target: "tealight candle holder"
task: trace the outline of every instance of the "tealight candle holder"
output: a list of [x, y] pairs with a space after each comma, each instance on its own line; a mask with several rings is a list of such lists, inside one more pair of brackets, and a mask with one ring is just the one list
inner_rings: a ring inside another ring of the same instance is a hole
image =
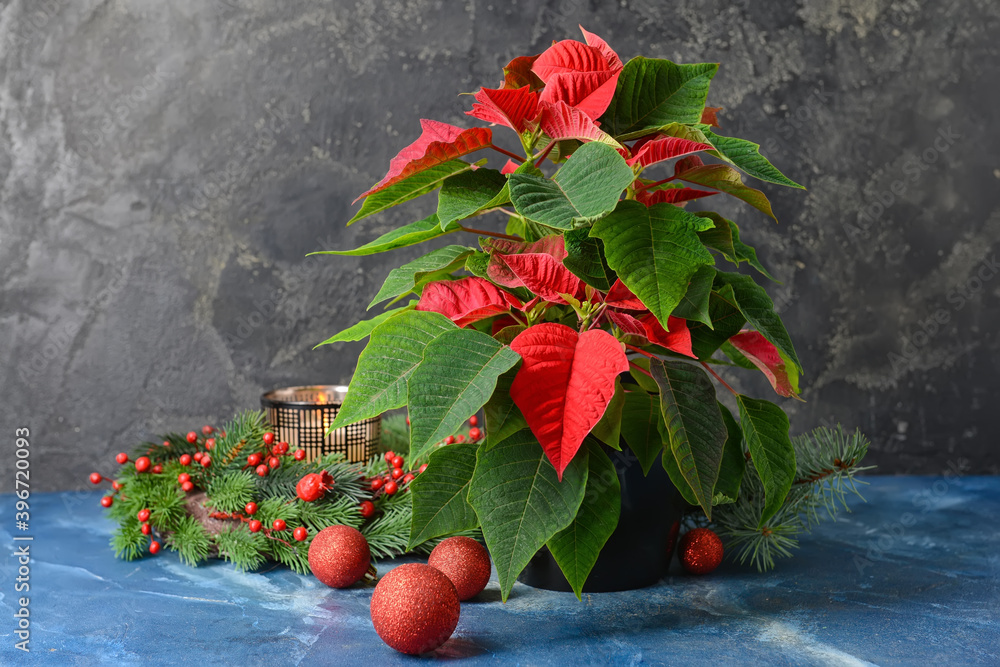
[[327, 436], [326, 431], [337, 415], [348, 390], [347, 386], [317, 385], [290, 387], [269, 391], [261, 396], [261, 404], [277, 440], [288, 442], [290, 450], [303, 449], [309, 461], [323, 455], [336, 452], [343, 453], [350, 462], [364, 462], [376, 454], [381, 438], [381, 418], [377, 416], [336, 429]]

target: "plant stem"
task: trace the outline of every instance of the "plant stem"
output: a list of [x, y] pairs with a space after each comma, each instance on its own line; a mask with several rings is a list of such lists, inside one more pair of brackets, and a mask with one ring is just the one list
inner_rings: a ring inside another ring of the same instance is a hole
[[644, 190], [658, 186], [674, 180], [676, 179], [676, 176], [672, 176], [649, 184], [644, 184], [640, 183], [636, 185], [636, 189], [642, 189]]
[[651, 359], [655, 359], [659, 358], [655, 355], [629, 344], [625, 343], [625, 347], [633, 351], [641, 354]]
[[536, 168], [539, 168], [545, 159], [556, 144], [556, 141], [551, 141], [544, 151], [542, 153], [535, 165]]
[[704, 362], [700, 362], [703, 367], [719, 382], [735, 396], [738, 396], [738, 393], [716, 373], [708, 364]]
[[511, 152], [497, 146], [491, 143], [491, 148], [502, 154], [507, 156], [516, 161], [520, 163], [524, 163], [525, 159]]
[[497, 232], [493, 232], [471, 228], [459, 225], [459, 228], [463, 231], [480, 235], [504, 239], [518, 241], [523, 240], [518, 237]]
[[630, 367], [638, 370], [652, 379], [651, 373], [637, 364], [633, 363], [634, 362], [629, 362]]

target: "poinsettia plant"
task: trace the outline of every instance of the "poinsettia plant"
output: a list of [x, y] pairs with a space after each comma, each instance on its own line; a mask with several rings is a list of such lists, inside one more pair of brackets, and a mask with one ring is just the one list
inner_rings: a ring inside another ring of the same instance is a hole
[[[437, 192], [437, 212], [339, 255], [377, 254], [463, 232], [478, 236], [478, 246], [457, 243], [436, 249], [392, 271], [370, 305], [419, 297], [340, 332], [325, 343], [369, 338], [333, 429], [405, 405], [412, 421], [410, 456], [430, 456], [427, 471], [413, 482], [412, 542], [480, 526], [495, 563], [504, 599], [531, 556], [546, 545], [578, 594], [604, 544], [617, 525], [620, 503], [618, 479], [606, 448], [631, 447], [646, 473], [659, 459], [684, 497], [710, 517], [715, 504], [734, 502], [747, 468], [762, 481], [761, 526], [781, 507], [797, 471], [787, 416], [775, 403], [735, 392], [711, 367], [717, 363], [760, 370], [781, 397], [797, 397], [800, 365], [791, 341], [765, 290], [751, 276], [719, 265], [747, 266], [770, 278], [734, 222], [712, 212], [689, 210], [696, 201], [721, 194], [737, 198], [773, 219], [767, 196], [744, 183], [742, 174], [771, 183], [800, 188], [760, 155], [758, 144], [720, 134], [717, 111], [705, 104], [718, 64], [680, 64], [637, 56], [625, 64], [603, 39], [583, 29], [584, 41], [560, 40], [539, 55], [512, 59], [498, 88], [480, 88], [468, 116], [515, 133], [521, 154], [498, 145], [491, 126], [465, 128], [423, 119], [421, 136], [392, 159], [387, 175], [358, 198], [365, 200], [348, 225], [426, 194]], [[438, 446], [441, 440], [482, 407], [486, 417], [485, 441]], [[508, 158], [500, 170], [462, 158], [488, 150]], [[500, 212], [504, 231], [472, 228], [469, 219]], [[739, 417], [717, 400], [715, 382], [734, 395]]]

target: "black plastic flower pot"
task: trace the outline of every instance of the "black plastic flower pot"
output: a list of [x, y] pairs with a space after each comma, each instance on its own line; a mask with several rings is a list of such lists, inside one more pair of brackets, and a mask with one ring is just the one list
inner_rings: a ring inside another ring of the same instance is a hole
[[[607, 450], [615, 465], [621, 486], [621, 510], [618, 526], [604, 547], [583, 589], [584, 592], [607, 592], [637, 589], [655, 584], [666, 576], [675, 545], [684, 502], [658, 460], [645, 477], [638, 460], [629, 448], [623, 444], [622, 452]], [[529, 563], [518, 579], [522, 583], [547, 590], [566, 591], [572, 590], [548, 549], [544, 547]]]

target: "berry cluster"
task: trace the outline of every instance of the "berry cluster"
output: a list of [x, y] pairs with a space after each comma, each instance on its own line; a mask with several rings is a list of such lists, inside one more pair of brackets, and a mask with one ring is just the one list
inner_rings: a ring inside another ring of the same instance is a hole
[[[280, 467], [282, 463], [281, 457], [289, 455], [290, 447], [288, 443], [283, 441], [275, 443], [274, 433], [268, 432], [263, 435], [262, 444], [259, 451], [249, 454], [244, 469], [252, 468], [259, 477], [266, 477], [271, 471]], [[295, 461], [303, 461], [306, 456], [305, 450], [297, 449], [291, 455]]]
[[[224, 512], [214, 512], [208, 515], [212, 518], [222, 520], [237, 520], [247, 523], [248, 530], [252, 533], [262, 532], [266, 537], [284, 542], [287, 546], [292, 546], [272, 533], [281, 533], [289, 529], [284, 519], [275, 519], [272, 523], [270, 528], [264, 527], [261, 521], [252, 517], [257, 514], [258, 508], [257, 503], [251, 501], [246, 504], [243, 513], [237, 512], [228, 513]], [[293, 528], [292, 535], [295, 540], [301, 542], [308, 538], [309, 531], [304, 525]]]

